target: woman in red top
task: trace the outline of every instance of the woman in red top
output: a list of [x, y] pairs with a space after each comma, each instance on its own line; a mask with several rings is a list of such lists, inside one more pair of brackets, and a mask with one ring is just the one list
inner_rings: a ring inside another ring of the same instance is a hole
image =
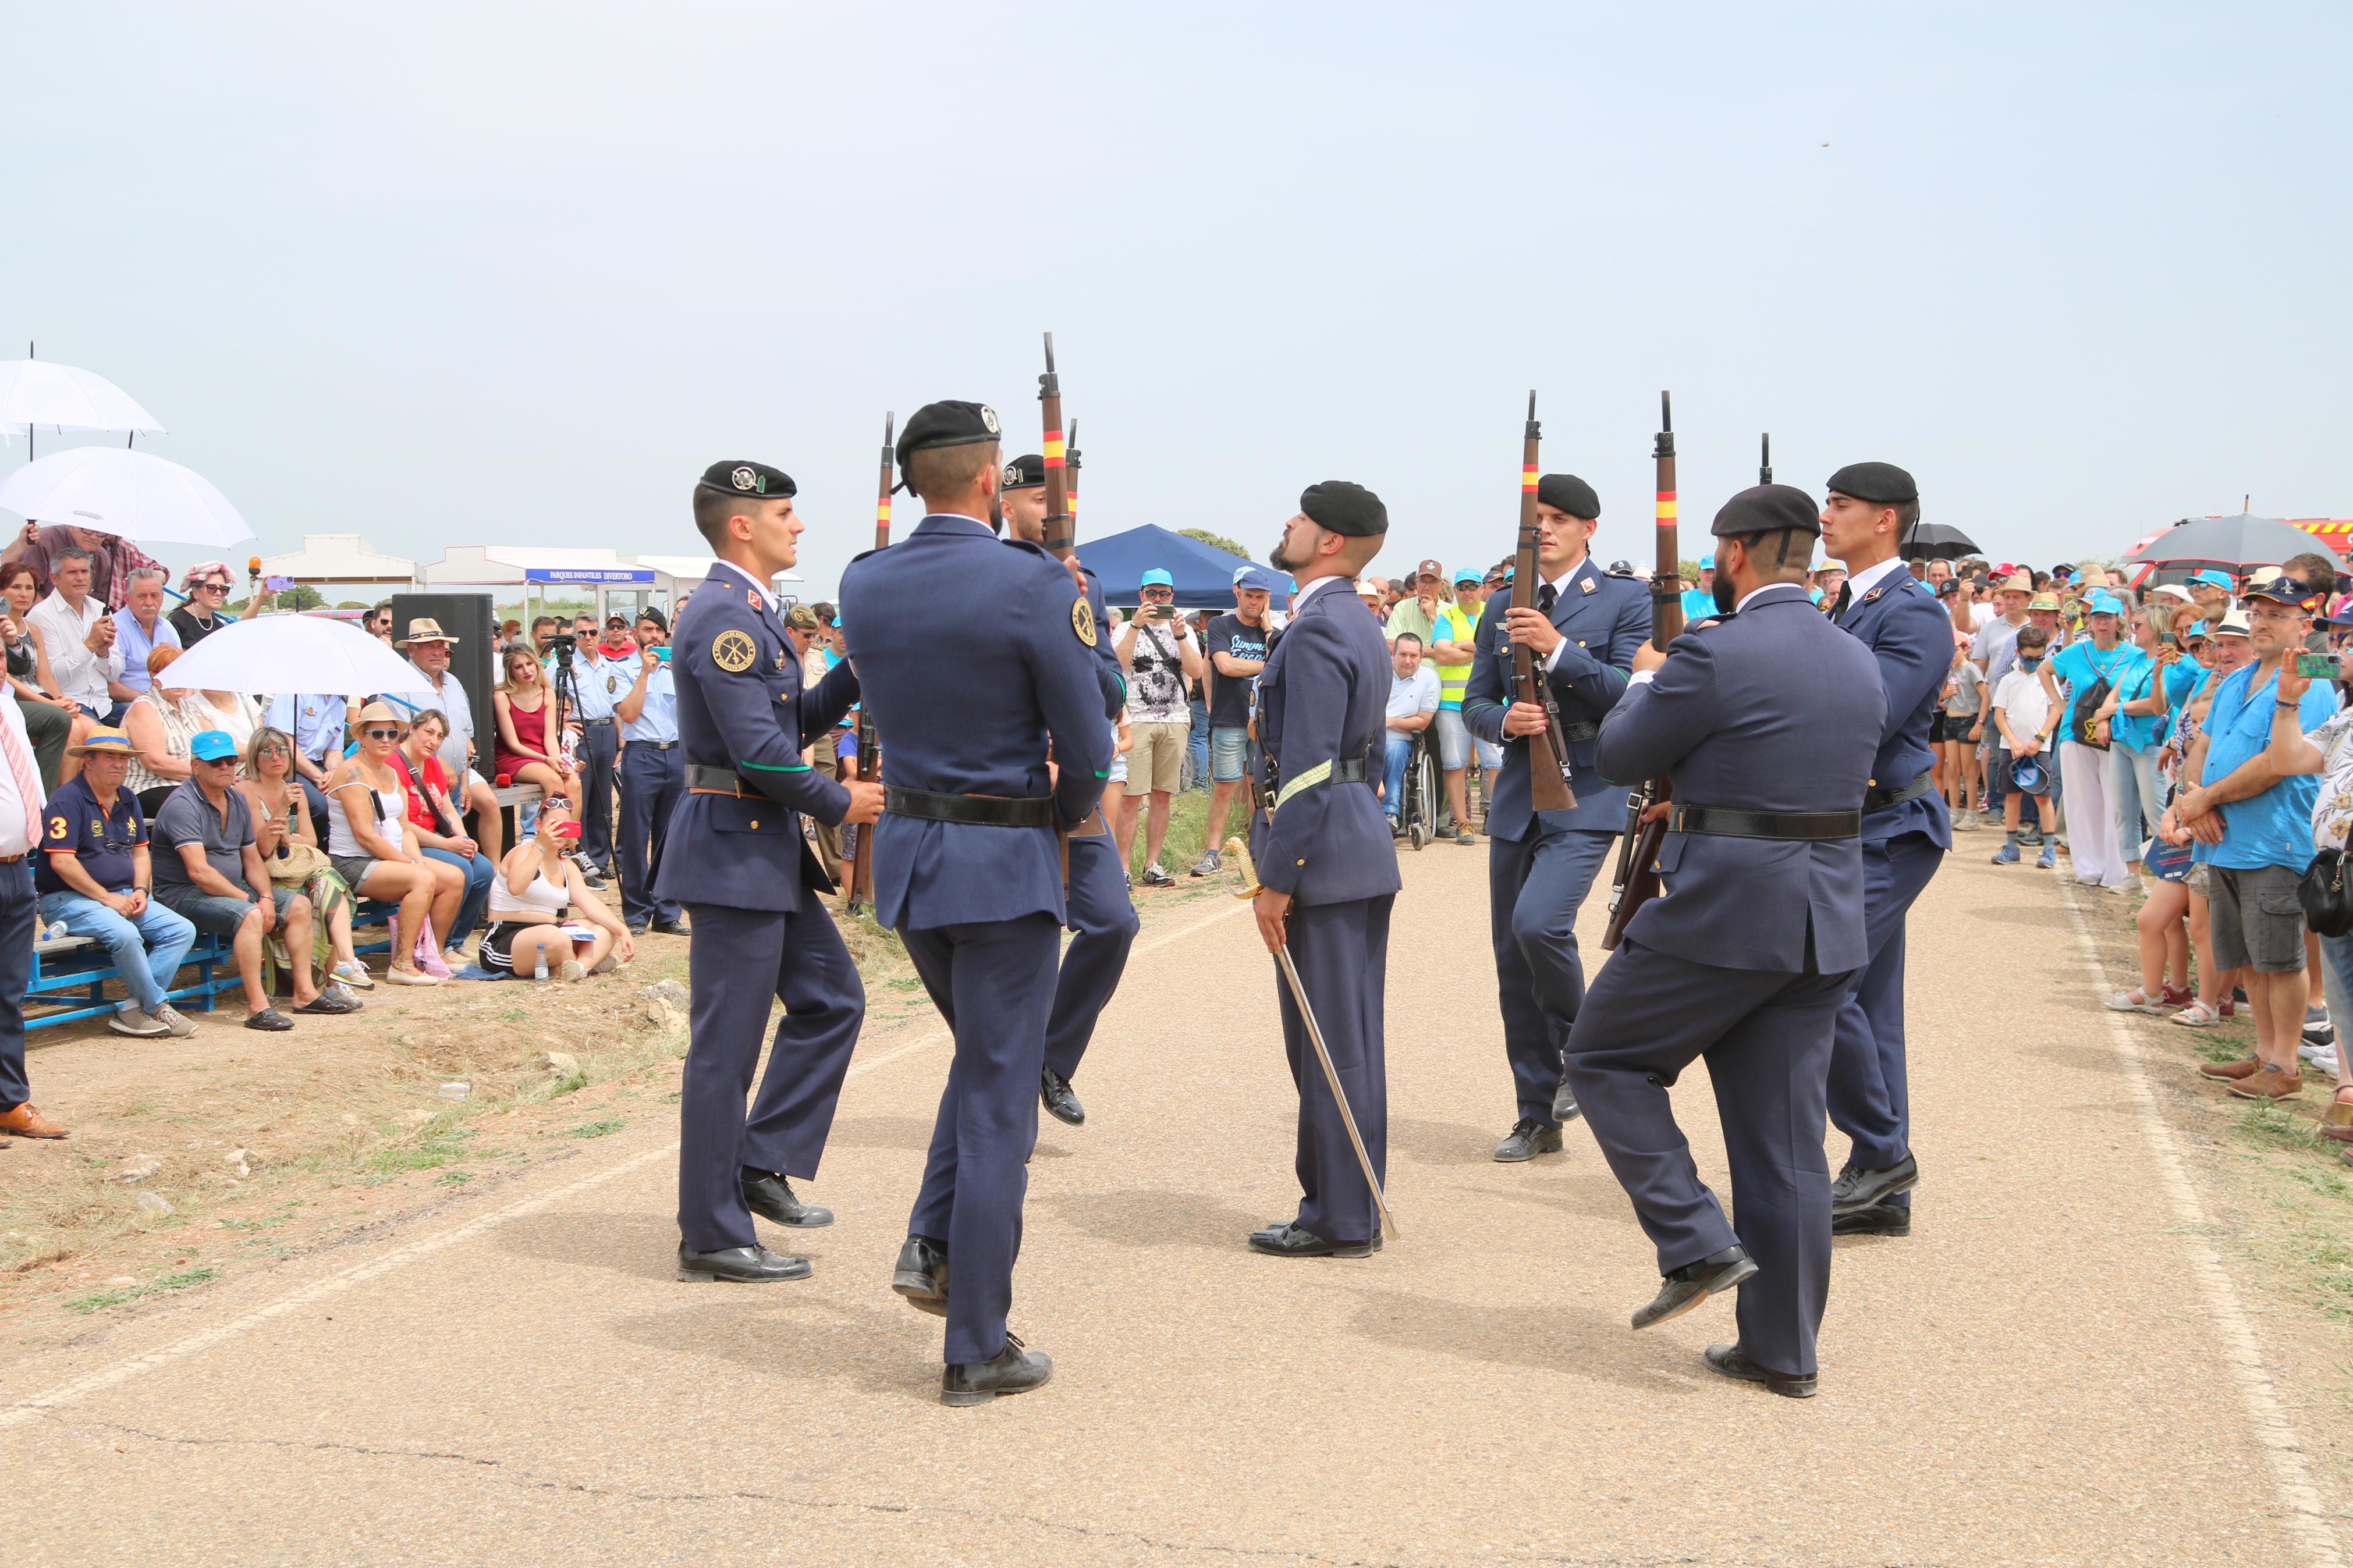
[[497, 732], [495, 770], [514, 783], [537, 784], [547, 795], [566, 797], [576, 820], [581, 808], [579, 776], [559, 747], [560, 723], [550, 724], [555, 708], [535, 654], [526, 647], [509, 648], [501, 658], [504, 679], [492, 692]]

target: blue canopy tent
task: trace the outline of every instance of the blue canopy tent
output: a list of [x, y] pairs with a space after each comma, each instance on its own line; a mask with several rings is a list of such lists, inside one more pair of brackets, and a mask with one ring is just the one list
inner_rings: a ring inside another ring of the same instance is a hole
[[[1132, 606], [1139, 603], [1141, 575], [1154, 567], [1166, 570], [1174, 580], [1176, 605], [1189, 609], [1229, 610], [1233, 607], [1232, 583], [1237, 569], [1251, 563], [1243, 557], [1148, 523], [1125, 531], [1092, 540], [1081, 537], [1076, 552], [1082, 564], [1099, 576], [1108, 605]], [[1273, 607], [1287, 608], [1288, 591], [1279, 590], [1271, 595]], [[1265, 569], [1287, 588], [1288, 576]]]

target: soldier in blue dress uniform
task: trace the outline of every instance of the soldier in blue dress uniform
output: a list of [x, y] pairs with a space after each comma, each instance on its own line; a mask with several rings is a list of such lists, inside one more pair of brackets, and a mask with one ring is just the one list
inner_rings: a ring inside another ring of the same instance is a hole
[[[999, 541], [999, 422], [981, 404], [940, 401], [919, 409], [902, 432], [896, 453], [907, 487], [923, 499], [927, 515], [902, 542], [855, 559], [841, 579], [840, 604], [847, 649], [885, 748], [886, 812], [873, 831], [875, 915], [898, 932], [928, 992], [955, 1033], [955, 1048], [923, 1178], [892, 1286], [913, 1305], [946, 1318], [943, 1401], [972, 1405], [1041, 1385], [1052, 1373], [1050, 1357], [1026, 1350], [1007, 1326], [1029, 1159], [1035, 1144], [1044, 1042], [1055, 997], [1060, 929], [1069, 916], [1062, 839], [1094, 816], [1113, 752], [1097, 656], [1099, 624], [1073, 574], [1036, 544]], [[944, 643], [924, 608], [973, 602], [990, 607]]]
[[[1066, 1124], [1082, 1125], [1086, 1114], [1071, 1084], [1098, 1020], [1118, 984], [1140, 925], [1127, 881], [1123, 856], [1101, 808], [1069, 838], [1068, 926], [1074, 932], [1062, 959], [1046, 1037], [1039, 1097], [1046, 1110]], [[1002, 470], [1001, 503], [1010, 539], [1042, 544], [1046, 510], [1044, 458], [1033, 454], [1014, 458]], [[1109, 636], [1099, 636], [1095, 647], [1098, 679], [1104, 694], [1105, 723], [1113, 731], [1125, 698], [1125, 680]], [[1073, 559], [1094, 626], [1106, 626], [1105, 603], [1098, 577]]]
[[1825, 553], [1842, 562], [1848, 574], [1831, 619], [1872, 652], [1888, 702], [1864, 809], [1862, 836], [1869, 954], [1855, 988], [1841, 1010], [1827, 1104], [1831, 1123], [1852, 1139], [1851, 1152], [1833, 1188], [1833, 1228], [1839, 1234], [1908, 1235], [1917, 1166], [1910, 1147], [1903, 988], [1907, 911], [1939, 868], [1951, 843], [1948, 808], [1935, 784], [1930, 731], [1953, 656], [1953, 626], [1930, 589], [1908, 574], [1900, 545], [1919, 515], [1918, 491], [1912, 475], [1891, 463], [1867, 462], [1845, 466], [1831, 477], [1821, 518]]
[[[1600, 507], [1592, 487], [1573, 474], [1548, 474], [1538, 480], [1539, 581], [1532, 607], [1514, 598], [1517, 584], [1493, 594], [1482, 614], [1462, 710], [1466, 727], [1487, 742], [1505, 744], [1504, 763], [1489, 804], [1491, 929], [1507, 1056], [1516, 1088], [1516, 1122], [1493, 1158], [1517, 1163], [1562, 1148], [1561, 1125], [1577, 1114], [1576, 1100], [1562, 1077], [1562, 1053], [1586, 990], [1575, 925], [1578, 910], [1625, 820], [1627, 791], [1594, 772], [1599, 724], [1624, 691], [1634, 652], [1649, 638], [1651, 619], [1648, 588], [1639, 579], [1601, 573], [1588, 553]], [[1546, 722], [1542, 705], [1517, 701], [1511, 679], [1515, 644], [1530, 647], [1558, 703], [1577, 804], [1573, 809], [1539, 813], [1531, 810], [1530, 750], [1525, 739]]]
[[[1645, 644], [1623, 700], [1601, 723], [1598, 765], [1614, 780], [1672, 775], [1671, 827], [1656, 858], [1661, 893], [1640, 909], [1587, 995], [1568, 1043], [1567, 1069], [1594, 1135], [1656, 1247], [1662, 1288], [1632, 1320], [1636, 1329], [1666, 1321], [1736, 1285], [1738, 1341], [1705, 1352], [1710, 1369], [1800, 1398], [1816, 1391], [1815, 1342], [1831, 1270], [1831, 1180], [1820, 1138], [1835, 1016], [1866, 956], [1861, 806], [1885, 711], [1872, 658], [1812, 608], [1804, 579], [1820, 519], [1810, 497], [1771, 484], [1739, 492], [1715, 516], [1718, 621], [1691, 627], [1662, 655]], [[1699, 1177], [1667, 1092], [1680, 1072], [1704, 1055], [1729, 1156], [1735, 1224]]]
[[[705, 471], [693, 494], [694, 521], [717, 559], [675, 626], [676, 720], [687, 787], [671, 817], [653, 892], [691, 910], [691, 1044], [681, 1083], [679, 1270], [682, 1279], [763, 1282], [807, 1278], [809, 1262], [758, 1245], [753, 1214], [792, 1227], [830, 1224], [831, 1211], [799, 1202], [787, 1179], [815, 1175], [864, 1012], [864, 988], [818, 892], [833, 889], [802, 832], [803, 813], [830, 824], [874, 821], [882, 802], [880, 784], [839, 784], [802, 763], [805, 743], [827, 733], [860, 695], [850, 666], [837, 666], [814, 690], [806, 690], [770, 586], [776, 573], [794, 565], [802, 522], [793, 510], [794, 480], [763, 463], [723, 461]], [[745, 1101], [772, 1003], [785, 1006], [748, 1119]]]
[[[1392, 903], [1400, 883], [1392, 837], [1373, 790], [1394, 668], [1379, 626], [1350, 584], [1384, 542], [1387, 510], [1373, 492], [1347, 481], [1326, 481], [1308, 488], [1270, 560], [1297, 580], [1290, 619], [1270, 651], [1258, 684], [1258, 795], [1269, 809], [1253, 814], [1250, 844], [1261, 883], [1254, 913], [1270, 952], [1288, 946], [1377, 1174], [1386, 1181], [1387, 1094], [1383, 1016], [1386, 954]], [[1288, 1061], [1300, 1098], [1295, 1169], [1303, 1194], [1293, 1219], [1271, 1224], [1250, 1237], [1253, 1250], [1285, 1258], [1367, 1256], [1382, 1246], [1376, 1205], [1289, 988], [1278, 973], [1276, 984]]]

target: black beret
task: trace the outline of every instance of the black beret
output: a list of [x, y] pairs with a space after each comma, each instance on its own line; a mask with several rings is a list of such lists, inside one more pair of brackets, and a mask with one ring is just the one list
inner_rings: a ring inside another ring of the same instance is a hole
[[746, 461], [722, 461], [708, 468], [699, 481], [700, 486], [733, 495], [788, 498], [797, 494], [795, 481], [781, 470], [761, 463]]
[[1844, 466], [1831, 477], [1826, 489], [1857, 500], [1882, 504], [1898, 504], [1918, 501], [1918, 492], [1913, 476], [1900, 467], [1882, 462], [1864, 462]]
[[1314, 522], [1328, 531], [1351, 536], [1385, 535], [1388, 525], [1385, 506], [1375, 493], [1350, 481], [1330, 480], [1313, 485], [1303, 492], [1299, 510]]
[[1820, 509], [1806, 493], [1792, 487], [1772, 484], [1756, 486], [1740, 491], [1728, 500], [1715, 516], [1709, 532], [1715, 537], [1743, 536], [1793, 529], [1817, 535], [1820, 531]]
[[1041, 487], [1047, 482], [1044, 458], [1040, 455], [1028, 454], [1014, 458], [1005, 465], [1001, 478], [1000, 489], [1005, 490]]
[[1573, 474], [1556, 473], [1541, 476], [1537, 490], [1538, 502], [1589, 521], [1599, 517], [1600, 507], [1598, 496], [1590, 485]]
[[995, 411], [983, 404], [949, 399], [924, 405], [908, 420], [896, 443], [896, 458], [902, 468], [911, 454], [923, 449], [999, 440], [1002, 432]]

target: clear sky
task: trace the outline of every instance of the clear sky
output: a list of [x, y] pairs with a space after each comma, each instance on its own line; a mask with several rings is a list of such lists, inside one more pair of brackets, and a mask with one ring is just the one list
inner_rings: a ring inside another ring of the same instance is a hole
[[2351, 11], [2340, 5], [496, 5], [123, 6], [82, 0], [11, 10], [0, 136], [0, 358], [23, 348], [112, 377], [170, 427], [151, 448], [198, 468], [241, 507], [269, 553], [331, 531], [429, 562], [448, 543], [563, 543], [688, 552], [691, 480], [713, 459], [758, 457], [797, 478], [812, 591], [868, 542], [881, 416], [946, 395], [993, 402], [1020, 450], [1036, 449], [1039, 332], [1052, 329], [1086, 457], [1081, 540], [1142, 522], [1212, 528], [1263, 551], [1309, 481], [1347, 477], [1387, 499], [1394, 529], [1376, 572], [1498, 559], [1511, 544], [1525, 394], [1541, 389], [1546, 467], [1584, 474], [1604, 500], [1601, 558], [1644, 556], [1658, 391], [1674, 390], [1687, 541], [1754, 472], [1757, 432], [1773, 431], [1777, 477], [1815, 491], [1840, 463], [1882, 458], [1917, 474], [1926, 515], [2038, 564], [2112, 552], [2181, 514], [2353, 515], [2348, 357]]

